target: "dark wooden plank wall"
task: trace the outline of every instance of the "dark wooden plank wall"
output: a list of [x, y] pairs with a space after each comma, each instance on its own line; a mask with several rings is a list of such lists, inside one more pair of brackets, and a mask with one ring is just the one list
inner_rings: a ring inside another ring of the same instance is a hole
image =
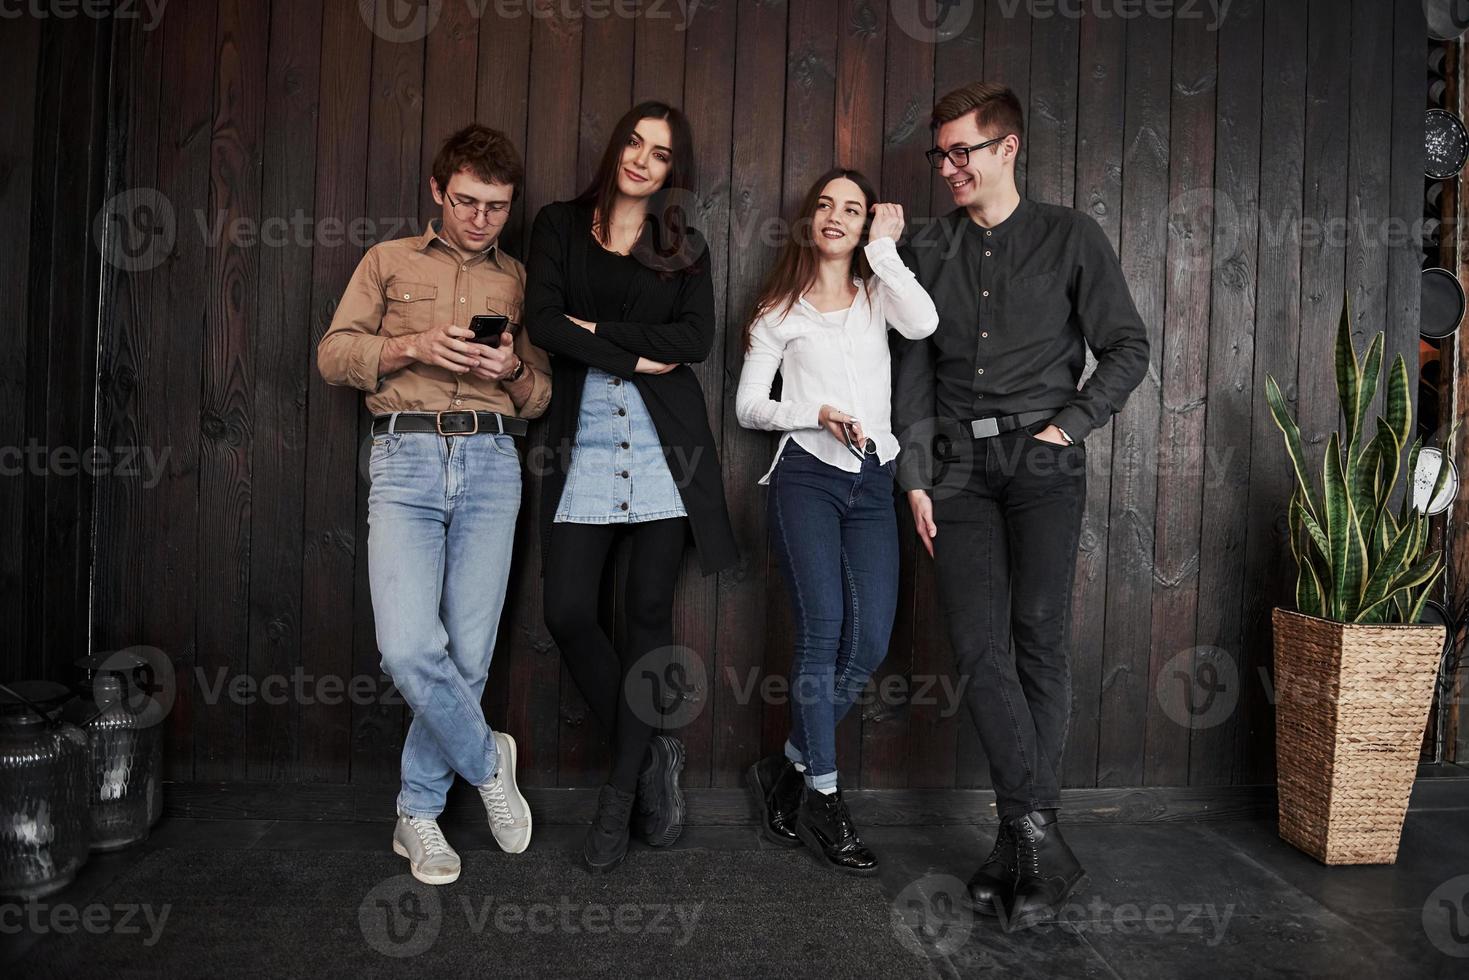
[[[21, 448], [36, 428], [27, 411], [28, 380], [37, 377], [28, 356], [31, 349], [29, 272], [32, 252], [32, 203], [35, 181], [34, 150], [41, 23], [27, 20], [0, 35], [0, 70], [8, 91], [17, 94], [0, 105], [0, 174], [0, 205], [9, 217], [0, 227], [0, 248], [7, 260], [0, 264], [0, 288], [14, 314], [3, 322], [4, 339], [8, 354], [0, 360], [0, 445]], [[34, 580], [43, 558], [27, 551], [24, 531], [33, 515], [27, 509], [27, 497], [45, 492], [42, 482], [22, 472], [0, 479], [0, 532], [7, 543], [0, 553], [0, 611], [20, 641], [12, 657], [17, 674], [41, 672], [45, 665], [40, 618], [30, 614], [28, 582]]]
[[[0, 614], [9, 631], [0, 676], [74, 680], [71, 662], [88, 651], [95, 483], [88, 471], [121, 469], [113, 453], [127, 446], [94, 439], [99, 297], [104, 286], [92, 236], [110, 234], [116, 226], [93, 220], [108, 213], [105, 163], [117, 142], [109, 130], [113, 23], [104, 17], [33, 17], [16, 11], [0, 32], [0, 75], [6, 94], [0, 112], [0, 289], [6, 312], [0, 319], [0, 553]], [[77, 66], [100, 66], [94, 73]]]
[[[710, 240], [723, 332], [701, 374], [721, 453], [742, 562], [707, 581], [689, 563], [679, 589], [676, 640], [691, 650], [701, 709], [689, 728], [689, 785], [735, 786], [749, 761], [784, 738], [787, 705], [745, 695], [751, 681], [788, 669], [792, 621], [765, 534], [761, 487], [774, 439], [734, 423], [740, 325], [775, 249], [766, 224], [792, 208], [814, 176], [836, 161], [863, 169], [916, 218], [948, 210], [947, 194], [922, 161], [932, 98], [974, 77], [1010, 83], [1029, 107], [1021, 184], [1031, 197], [1086, 209], [1116, 246], [1153, 341], [1152, 369], [1119, 418], [1088, 440], [1092, 468], [1073, 604], [1074, 710], [1064, 776], [1071, 787], [1254, 783], [1272, 778], [1268, 608], [1290, 595], [1290, 560], [1283, 533], [1290, 474], [1262, 397], [1267, 372], [1281, 381], [1317, 451], [1335, 423], [1329, 348], [1343, 292], [1352, 293], [1362, 334], [1388, 328], [1391, 351], [1411, 350], [1417, 313], [1416, 246], [1388, 247], [1382, 222], [1418, 216], [1424, 23], [1417, 1], [1235, 0], [1222, 26], [1195, 19], [1035, 16], [994, 1], [924, 37], [908, 0], [703, 0], [690, 23], [657, 17], [494, 16], [494, 8], [444, 0], [434, 30], [409, 40], [370, 31], [353, 0], [303, 0], [252, 6], [235, 0], [173, 0], [157, 30], [127, 29], [119, 43], [124, 186], [155, 191], [176, 213], [178, 236], [156, 268], [112, 272], [101, 336], [100, 440], [129, 440], [171, 454], [158, 486], [116, 478], [99, 482], [94, 622], [98, 647], [151, 643], [174, 657], [181, 681], [169, 726], [170, 775], [184, 779], [391, 783], [409, 714], [398, 702], [243, 704], [205, 696], [221, 675], [379, 676], [366, 575], [361, 397], [320, 383], [312, 355], [341, 289], [368, 241], [417, 229], [433, 212], [425, 185], [438, 140], [472, 118], [503, 128], [522, 146], [529, 176], [504, 240], [518, 254], [538, 207], [576, 192], [590, 175], [612, 122], [637, 98], [658, 97], [684, 104], [696, 126], [701, 224]], [[839, 735], [845, 781], [873, 787], [985, 787], [988, 771], [968, 717], [944, 693], [951, 653], [932, 604], [933, 577], [900, 504], [904, 533], [900, 614], [880, 681], [925, 698], [877, 698], [853, 711]], [[607, 753], [540, 620], [535, 479], [528, 477], [510, 596], [485, 704], [492, 721], [520, 738], [523, 779], [541, 786], [594, 784]], [[6, 480], [0, 515], [27, 550], [6, 549], [4, 600], [13, 616], [70, 615], [72, 651], [81, 649], [82, 600], [38, 592], [31, 570], [50, 511]], [[84, 398], [53, 417], [30, 389], [19, 393], [7, 358], [0, 415], [6, 438], [85, 421]], [[202, 221], [308, 216], [306, 239], [271, 245], [206, 241]], [[89, 343], [34, 328], [57, 302], [74, 308], [82, 295], [38, 297], [31, 275], [26, 382], [47, 377], [44, 346]], [[48, 118], [45, 101], [6, 105], [7, 138], [86, 141]], [[1215, 669], [1234, 708], [1196, 727], [1175, 720], [1205, 693], [1190, 677]], [[36, 198], [14, 184], [51, 178], [19, 168], [0, 190], [21, 211]], [[49, 239], [4, 231], [34, 271]], [[1311, 222], [1349, 222], [1346, 238], [1313, 238]], [[343, 244], [323, 229], [356, 221], [368, 234]], [[0, 68], [23, 79], [38, 69], [29, 54]], [[7, 262], [7, 286], [28, 285]], [[69, 486], [55, 506], [77, 508]]]

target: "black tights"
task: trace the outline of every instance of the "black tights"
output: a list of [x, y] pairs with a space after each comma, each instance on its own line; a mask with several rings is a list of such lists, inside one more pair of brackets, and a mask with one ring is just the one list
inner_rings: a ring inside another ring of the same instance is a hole
[[[613, 742], [613, 766], [608, 782], [626, 792], [633, 792], [658, 713], [652, 689], [646, 684], [633, 683], [628, 697], [622, 697], [627, 672], [644, 654], [672, 647], [672, 604], [688, 526], [686, 517], [622, 525], [553, 523], [544, 564], [544, 619], [574, 681]], [[602, 573], [617, 534], [627, 533], [632, 543], [623, 595], [627, 623], [625, 648], [618, 652], [598, 621], [598, 603]]]

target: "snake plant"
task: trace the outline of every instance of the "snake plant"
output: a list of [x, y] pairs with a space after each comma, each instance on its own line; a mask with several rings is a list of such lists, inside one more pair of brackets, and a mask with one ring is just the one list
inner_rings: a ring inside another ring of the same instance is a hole
[[[1349, 303], [1343, 307], [1335, 344], [1336, 385], [1346, 432], [1331, 433], [1324, 457], [1320, 489], [1308, 474], [1301, 435], [1274, 378], [1267, 375], [1266, 394], [1273, 419], [1282, 432], [1297, 482], [1289, 507], [1290, 542], [1298, 570], [1294, 601], [1300, 612], [1344, 623], [1416, 623], [1443, 569], [1441, 551], [1427, 551], [1429, 517], [1413, 506], [1413, 478], [1423, 439], [1415, 438], [1407, 456], [1407, 486], [1396, 514], [1388, 504], [1401, 471], [1399, 465], [1411, 428], [1411, 392], [1405, 360], [1400, 353], [1391, 364], [1375, 437], [1365, 440], [1365, 416], [1378, 388], [1384, 348], [1384, 333], [1376, 334], [1364, 359], [1360, 359], [1351, 338]], [[1430, 499], [1434, 499], [1447, 481], [1449, 466], [1443, 466]], [[1453, 445], [1453, 425], [1444, 444]]]

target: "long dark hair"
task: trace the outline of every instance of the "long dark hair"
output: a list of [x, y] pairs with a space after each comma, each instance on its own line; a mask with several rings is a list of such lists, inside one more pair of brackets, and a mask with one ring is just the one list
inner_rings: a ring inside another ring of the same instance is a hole
[[856, 184], [866, 200], [867, 213], [862, 227], [862, 240], [852, 254], [851, 274], [862, 277], [865, 289], [871, 289], [872, 274], [864, 252], [860, 245], [864, 243], [871, 224], [871, 207], [877, 200], [875, 189], [861, 172], [837, 166], [817, 178], [805, 195], [786, 241], [773, 267], [767, 276], [743, 328], [743, 343], [745, 351], [750, 349], [750, 332], [755, 320], [767, 313], [776, 312], [782, 315], [788, 313], [803, 293], [814, 283], [819, 262], [813, 235], [816, 208], [827, 184], [838, 178], [846, 178]]
[[671, 132], [670, 167], [663, 185], [649, 199], [643, 232], [635, 242], [632, 253], [640, 262], [666, 276], [676, 272], [691, 272], [704, 248], [703, 240], [688, 223], [688, 215], [694, 208], [694, 153], [691, 128], [685, 115], [677, 108], [659, 101], [644, 101], [629, 109], [615, 125], [594, 176], [575, 202], [593, 207], [593, 234], [602, 242], [608, 242], [607, 223], [618, 192], [618, 177], [623, 152], [641, 120], [652, 118], [666, 121]]

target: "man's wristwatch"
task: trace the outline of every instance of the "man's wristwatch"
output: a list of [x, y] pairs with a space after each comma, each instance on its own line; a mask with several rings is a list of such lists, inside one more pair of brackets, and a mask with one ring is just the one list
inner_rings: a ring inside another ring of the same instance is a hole
[[1062, 436], [1068, 446], [1074, 445], [1074, 441], [1070, 435], [1063, 429], [1059, 426], [1055, 426], [1057, 430]]
[[525, 361], [517, 355], [517, 365], [514, 371], [507, 375], [505, 380], [511, 382], [516, 382], [522, 377], [525, 369]]

